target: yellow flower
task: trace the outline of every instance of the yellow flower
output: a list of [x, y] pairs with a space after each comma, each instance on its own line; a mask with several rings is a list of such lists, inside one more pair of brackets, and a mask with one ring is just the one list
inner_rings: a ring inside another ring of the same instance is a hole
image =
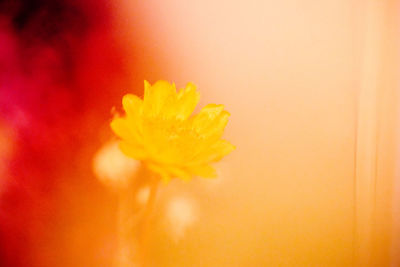
[[123, 153], [132, 158], [142, 161], [148, 169], [158, 174], [166, 181], [175, 177], [187, 180], [194, 176], [215, 177], [215, 169], [209, 164], [219, 160], [233, 150], [234, 146], [221, 138], [230, 114], [224, 110], [224, 105], [208, 104], [198, 114], [191, 116], [199, 100], [199, 95], [194, 84], [188, 83], [185, 89], [177, 91], [175, 85], [164, 81], [159, 81], [151, 85], [145, 80], [144, 84], [145, 88], [143, 100], [133, 94], [126, 94], [122, 100], [123, 107], [126, 113], [125, 117], [115, 117], [111, 123], [111, 128], [121, 140], [119, 146]]

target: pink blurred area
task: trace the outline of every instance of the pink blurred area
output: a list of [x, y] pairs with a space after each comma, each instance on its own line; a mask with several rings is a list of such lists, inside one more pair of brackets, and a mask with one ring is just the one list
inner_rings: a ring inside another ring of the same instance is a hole
[[[115, 254], [117, 197], [107, 183], [96, 178], [96, 166], [108, 167], [109, 160], [95, 157], [101, 152], [108, 153], [125, 168], [134, 168], [124, 161], [109, 141], [112, 136], [108, 124], [112, 116], [111, 107], [119, 108], [122, 95], [128, 92], [142, 95], [143, 80], [167, 79], [182, 87], [189, 81], [197, 84], [202, 95], [200, 106], [210, 102], [225, 104], [232, 115], [225, 135], [238, 149], [216, 166], [220, 177], [216, 180], [195, 180], [189, 183], [174, 181], [160, 189], [153, 220], [149, 246], [149, 266], [355, 266], [355, 162], [359, 92], [364, 64], [366, 21], [369, 1], [330, 0], [326, 1], [209, 1], [138, 1], [115, 0], [107, 1], [42, 1], [32, 4], [28, 1], [5, 1], [0, 8], [0, 266], [111, 266]], [[376, 244], [374, 259], [379, 266], [388, 266], [397, 256], [390, 254], [392, 237], [387, 233], [386, 207], [382, 209], [382, 237]], [[394, 27], [399, 25], [392, 21], [398, 14], [396, 1], [388, 1], [381, 5], [384, 14], [380, 19]], [[387, 31], [388, 40], [394, 40], [394, 31]], [[389, 188], [383, 199], [393, 197]], [[145, 190], [137, 198], [146, 199]], [[105, 174], [114, 173], [109, 167]]]
[[0, 257], [2, 266], [100, 266], [111, 262], [112, 258], [114, 215], [115, 200], [93, 176], [91, 165], [93, 155], [101, 144], [111, 136], [107, 125], [111, 115], [111, 108], [120, 103], [121, 94], [128, 91], [136, 92], [131, 85], [134, 79], [126, 74], [122, 52], [112, 33], [112, 17], [104, 1], [91, 2], [45, 1], [4, 1], [1, 6], [0, 27], [0, 112], [1, 119], [0, 140], [2, 165], [0, 205]]

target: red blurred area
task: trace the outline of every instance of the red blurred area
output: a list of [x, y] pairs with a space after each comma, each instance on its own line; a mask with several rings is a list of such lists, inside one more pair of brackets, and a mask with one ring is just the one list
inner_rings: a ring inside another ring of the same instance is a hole
[[112, 33], [111, 17], [106, 1], [15, 1], [2, 1], [0, 5], [0, 123], [12, 133], [5, 143], [14, 143], [13, 152], [1, 164], [7, 164], [0, 186], [0, 266], [100, 266], [109, 266], [114, 238], [112, 225], [115, 221], [107, 210], [114, 208], [114, 200], [92, 175], [91, 168], [92, 157], [101, 142], [109, 138], [108, 123], [111, 107], [119, 102], [122, 94], [134, 83], [126, 74], [121, 48]]

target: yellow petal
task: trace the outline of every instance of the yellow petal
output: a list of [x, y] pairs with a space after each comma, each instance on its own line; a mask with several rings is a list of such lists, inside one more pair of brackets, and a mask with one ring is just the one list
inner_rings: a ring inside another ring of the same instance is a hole
[[146, 93], [150, 93], [148, 92], [151, 87], [151, 84], [146, 80], [144, 80], [144, 89], [145, 87], [144, 95], [146, 95]]
[[138, 97], [132, 94], [126, 94], [123, 98], [122, 102], [124, 110], [128, 116], [133, 116], [137, 117], [140, 114], [142, 106], [143, 101]]
[[197, 115], [193, 117], [192, 127], [195, 129], [198, 134], [204, 136], [202, 137], [207, 137], [219, 132], [221, 135], [228, 121], [228, 117], [231, 115], [225, 110], [223, 105], [209, 104], [202, 109]]
[[209, 125], [203, 127], [205, 128], [201, 129], [201, 133], [204, 138], [212, 138], [212, 140], [220, 139], [228, 122], [228, 119], [230, 115], [230, 113], [225, 110], [218, 115], [214, 120], [210, 121]]
[[188, 83], [185, 89], [183, 89], [179, 92], [178, 97], [176, 111], [176, 117], [181, 120], [187, 119], [193, 112], [198, 103], [200, 99], [200, 95], [196, 90], [196, 86], [192, 83]]
[[133, 136], [129, 127], [127, 124], [127, 123], [126, 119], [118, 117], [115, 117], [110, 124], [111, 129], [112, 129], [117, 136], [123, 139], [131, 139]]
[[166, 171], [166, 169], [156, 164], [148, 162], [146, 165], [148, 168], [150, 170], [161, 176], [161, 178], [164, 182], [168, 182], [171, 178], [170, 174]]
[[211, 150], [215, 150], [216, 152], [215, 154], [210, 160], [214, 162], [218, 161], [233, 151], [236, 147], [229, 142], [225, 140], [219, 140], [219, 141], [215, 143]]
[[166, 81], [158, 81], [150, 87], [147, 85], [145, 85], [144, 101], [143, 108], [144, 113], [151, 116], [155, 116], [159, 115], [169, 98], [173, 98], [176, 97], [176, 90], [175, 85], [170, 83]]
[[191, 179], [191, 175], [188, 172], [181, 168], [177, 167], [170, 166], [169, 168], [168, 166], [168, 170], [172, 175], [173, 177], [178, 178], [179, 178], [186, 181]]
[[199, 128], [203, 127], [204, 125], [208, 126], [208, 124], [214, 119], [223, 111], [224, 107], [223, 105], [211, 104], [209, 104], [204, 107], [201, 110], [198, 114], [194, 116], [193, 121], [194, 127]]
[[206, 147], [202, 150], [196, 155], [194, 157], [191, 161], [191, 164], [203, 164], [212, 162], [216, 162], [218, 161], [231, 152], [236, 148], [232, 144], [225, 140], [219, 140], [209, 147]]
[[216, 172], [214, 168], [212, 166], [208, 165], [199, 165], [201, 166], [196, 166], [191, 168], [191, 172], [192, 171], [194, 175], [206, 178], [216, 178]]
[[121, 139], [130, 140], [131, 143], [140, 143], [142, 139], [139, 126], [139, 122], [129, 118], [127, 118], [115, 117], [110, 124], [111, 128], [117, 136], [121, 138]]
[[119, 144], [119, 147], [122, 152], [127, 156], [138, 160], [142, 160], [146, 158], [146, 154], [143, 148], [138, 145], [136, 145], [129, 143], [125, 141], [121, 141]]

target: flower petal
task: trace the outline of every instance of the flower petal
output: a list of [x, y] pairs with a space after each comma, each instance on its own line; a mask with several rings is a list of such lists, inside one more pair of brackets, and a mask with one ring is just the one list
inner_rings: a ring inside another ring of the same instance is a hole
[[114, 133], [119, 137], [123, 139], [131, 139], [133, 136], [125, 118], [117, 117], [111, 121], [110, 126]]
[[144, 102], [143, 107], [143, 111], [145, 115], [155, 116], [159, 115], [162, 110], [168, 99], [172, 97], [172, 98], [176, 97], [176, 89], [175, 85], [170, 83], [166, 81], [157, 81], [154, 85], [150, 86], [147, 84], [145, 84]]
[[166, 169], [156, 164], [150, 162], [146, 164], [149, 170], [150, 170], [160, 175], [162, 179], [164, 182], [168, 182], [171, 178], [170, 174], [166, 171]]
[[142, 160], [146, 158], [146, 154], [144, 150], [140, 146], [129, 143], [126, 141], [122, 141], [119, 143], [119, 147], [122, 152], [127, 156], [133, 158], [137, 160]]
[[209, 165], [202, 165], [198, 166], [195, 166], [191, 168], [192, 173], [197, 176], [199, 176], [205, 178], [216, 178], [217, 175], [216, 174], [215, 168]]
[[226, 125], [228, 121], [230, 114], [225, 110], [223, 105], [210, 104], [201, 109], [200, 113], [193, 117], [192, 128], [203, 138], [207, 138], [213, 135], [221, 136]]
[[209, 147], [206, 146], [205, 148], [195, 155], [191, 161], [190, 165], [207, 164], [207, 163], [216, 162], [218, 161], [231, 152], [235, 149], [235, 146], [234, 146], [229, 142], [225, 140], [218, 140], [213, 144]]
[[141, 112], [141, 110], [143, 102], [140, 98], [135, 95], [131, 94], [127, 94], [123, 97], [122, 101], [123, 107], [125, 111], [128, 116], [132, 116], [137, 117]]
[[132, 143], [140, 143], [142, 140], [141, 134], [140, 132], [139, 121], [135, 120], [131, 117], [115, 117], [110, 124], [111, 128], [117, 136], [121, 138], [121, 139], [128, 140]]
[[220, 115], [210, 122], [209, 126], [202, 129], [202, 136], [205, 138], [211, 138], [213, 141], [222, 137], [225, 128], [228, 122], [228, 119], [230, 115], [230, 113], [225, 110], [220, 113]]
[[176, 110], [176, 117], [181, 120], [185, 120], [186, 119], [192, 114], [200, 99], [200, 94], [196, 90], [196, 86], [192, 83], [188, 83], [185, 89], [182, 89], [178, 94], [178, 98]]
[[177, 178], [179, 178], [185, 181], [187, 181], [191, 179], [191, 177], [190, 173], [189, 173], [182, 168], [171, 166], [170, 167], [169, 165], [168, 170], [172, 175], [172, 177]]

